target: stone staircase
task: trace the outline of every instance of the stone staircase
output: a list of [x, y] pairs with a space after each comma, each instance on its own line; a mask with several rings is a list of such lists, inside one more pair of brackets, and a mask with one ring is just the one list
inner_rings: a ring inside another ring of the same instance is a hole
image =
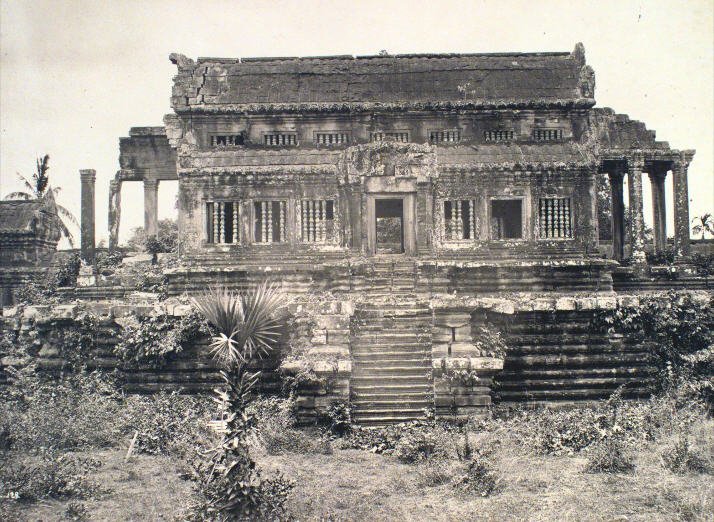
[[362, 282], [365, 300], [356, 307], [351, 326], [351, 351], [353, 361], [351, 383], [351, 400], [353, 407], [353, 419], [361, 425], [381, 425], [425, 418], [426, 409], [433, 407], [433, 384], [431, 374], [431, 331], [432, 315], [427, 303], [420, 301], [415, 294], [415, 279], [414, 264], [402, 261], [383, 261], [375, 263], [373, 277]]
[[506, 340], [511, 350], [505, 362], [504, 371], [497, 376], [496, 392], [503, 402], [550, 403], [606, 399], [620, 386], [624, 386], [624, 397], [635, 398], [649, 395], [653, 370], [646, 348], [640, 344], [622, 339], [613, 339], [605, 332], [596, 330], [592, 324], [592, 312], [570, 312], [556, 315], [535, 313], [525, 314], [515, 323], [510, 325]]

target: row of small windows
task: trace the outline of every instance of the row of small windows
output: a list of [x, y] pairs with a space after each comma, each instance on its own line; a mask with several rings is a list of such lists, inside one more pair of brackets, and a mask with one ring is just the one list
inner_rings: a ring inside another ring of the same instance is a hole
[[[298, 218], [300, 222], [301, 242], [322, 243], [331, 242], [335, 237], [334, 212], [334, 200], [300, 200], [298, 204]], [[253, 202], [253, 240], [257, 243], [267, 244], [287, 242], [287, 200], [258, 200]], [[209, 244], [235, 244], [240, 242], [240, 203], [236, 201], [206, 202], [206, 237]]]
[[[309, 243], [332, 243], [336, 237], [334, 200], [311, 199], [298, 201], [297, 214], [301, 241]], [[287, 200], [259, 200], [253, 202], [253, 238], [255, 242], [264, 244], [283, 243], [287, 241]], [[206, 231], [208, 243], [227, 244], [240, 243], [240, 205], [238, 201], [206, 202]], [[448, 241], [475, 241], [478, 237], [478, 220], [476, 210], [476, 201], [472, 199], [443, 201], [442, 237]], [[539, 198], [538, 203], [538, 233], [540, 239], [569, 239], [573, 238], [571, 202], [570, 198]], [[522, 199], [492, 199], [490, 203], [490, 238], [497, 240], [521, 239], [523, 235]]]
[[[351, 142], [350, 132], [316, 132], [313, 142], [318, 145], [337, 146], [347, 144]], [[279, 133], [267, 133], [263, 135], [263, 145], [281, 147], [298, 145], [297, 132]], [[240, 146], [245, 144], [245, 134], [228, 134], [226, 135], [210, 135], [210, 143], [212, 147]], [[457, 143], [461, 141], [461, 132], [457, 130], [443, 130], [439, 131], [429, 131], [429, 143]], [[409, 131], [381, 132], [371, 132], [370, 137], [371, 142], [393, 141], [406, 143], [410, 141]], [[559, 129], [535, 129], [532, 136], [535, 141], [561, 141], [563, 137], [563, 131]], [[484, 131], [483, 138], [485, 142], [505, 142], [514, 140], [515, 134], [513, 130]]]
[[[477, 240], [478, 220], [475, 210], [476, 200], [445, 200], [443, 206], [442, 237], [448, 241], [460, 241]], [[571, 202], [570, 198], [539, 198], [538, 226], [539, 238], [544, 239], [569, 239], [573, 237], [572, 223]], [[521, 239], [523, 235], [522, 201], [518, 199], [492, 199], [490, 203], [490, 238], [497, 240]]]

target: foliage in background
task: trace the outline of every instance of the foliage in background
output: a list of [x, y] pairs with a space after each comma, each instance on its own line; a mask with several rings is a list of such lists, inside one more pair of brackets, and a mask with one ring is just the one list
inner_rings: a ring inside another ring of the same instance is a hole
[[661, 294], [641, 297], [637, 306], [623, 307], [601, 312], [597, 319], [597, 324], [648, 346], [654, 362], [658, 369], [656, 386], [661, 390], [670, 387], [688, 386], [694, 394], [701, 397], [711, 405], [714, 404], [714, 296], [672, 291]]
[[181, 352], [184, 347], [202, 337], [209, 336], [212, 332], [202, 315], [192, 309], [188, 314], [181, 316], [175, 316], [164, 314], [151, 315], [138, 317], [133, 315], [122, 321], [122, 328], [119, 334], [119, 341], [114, 348], [114, 353], [124, 361], [136, 363], [150, 363], [158, 365], [164, 364], [173, 356]]
[[714, 236], [714, 216], [710, 213], [705, 213], [700, 216], [697, 216], [692, 219], [693, 225], [692, 232], [696, 234], [701, 234], [702, 241], [707, 233], [711, 236]]
[[[56, 198], [59, 194], [62, 188], [58, 187], [51, 188], [49, 185], [49, 155], [45, 154], [42, 158], [37, 158], [36, 169], [32, 176], [31, 180], [24, 176], [17, 174], [27, 191], [19, 191], [9, 194], [4, 198], [7, 200], [34, 200], [41, 199], [49, 189]], [[62, 235], [67, 239], [71, 247], [74, 248], [74, 237], [64, 220], [66, 220], [76, 227], [79, 227], [78, 221], [70, 211], [62, 205], [55, 203], [60, 218], [58, 222]]]
[[[129, 251], [156, 253], [173, 253], [177, 252], [178, 238], [177, 220], [173, 219], [163, 219], [158, 221], [158, 232], [155, 238], [147, 235], [143, 227], [137, 227], [133, 229], [131, 237], [127, 240], [126, 245]], [[153, 240], [149, 245], [149, 239]], [[151, 250], [147, 247], [152, 246]]]
[[81, 264], [79, 254], [73, 252], [69, 255], [63, 255], [58, 262], [56, 269], [50, 269], [41, 277], [35, 280], [29, 282], [18, 289], [15, 294], [16, 301], [21, 304], [50, 304], [59, 302], [59, 297], [57, 294], [58, 287], [75, 287]]

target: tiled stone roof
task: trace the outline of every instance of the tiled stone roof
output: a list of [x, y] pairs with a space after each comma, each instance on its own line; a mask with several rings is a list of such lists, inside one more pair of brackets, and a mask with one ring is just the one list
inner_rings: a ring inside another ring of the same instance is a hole
[[30, 201], [0, 201], [0, 233], [13, 233], [30, 232], [32, 229], [32, 222], [38, 214], [42, 206], [41, 200], [32, 200]]
[[585, 63], [581, 44], [571, 53], [453, 54], [425, 55], [308, 57], [304, 58], [254, 58], [234, 59], [200, 58], [196, 63], [182, 55], [171, 55], [171, 60], [178, 65], [178, 74], [174, 80], [172, 105], [176, 111], [223, 111], [264, 112], [345, 111], [372, 109], [435, 108], [572, 105], [590, 106], [594, 104], [592, 71]]
[[599, 148], [604, 149], [656, 149], [665, 150], [669, 149], [669, 143], [662, 141], [656, 141], [655, 131], [647, 129], [643, 122], [630, 119], [626, 114], [618, 114], [609, 108], [598, 108], [592, 110], [589, 115], [590, 124], [589, 129], [591, 137], [595, 139]]

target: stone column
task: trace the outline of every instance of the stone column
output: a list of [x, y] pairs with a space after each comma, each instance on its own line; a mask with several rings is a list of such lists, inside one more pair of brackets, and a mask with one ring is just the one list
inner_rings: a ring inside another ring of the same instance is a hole
[[634, 265], [644, 265], [646, 261], [644, 247], [644, 222], [643, 207], [642, 184], [642, 173], [644, 166], [644, 162], [642, 158], [635, 158], [628, 160], [628, 181], [631, 228], [631, 256]]
[[94, 262], [95, 246], [95, 191], [96, 171], [93, 169], [80, 170], [81, 190], [81, 242], [80, 247], [81, 257], [86, 263], [90, 264]]
[[108, 213], [109, 243], [109, 251], [115, 251], [118, 245], [119, 233], [121, 214], [121, 179], [112, 179], [110, 183], [109, 208]]
[[609, 177], [611, 192], [612, 233], [613, 251], [613, 258], [618, 261], [622, 261], [624, 254], [625, 225], [624, 214], [625, 209], [624, 204], [623, 182], [624, 178], [624, 173], [618, 169], [613, 172], [609, 173]]
[[653, 218], [654, 251], [659, 253], [664, 251], [666, 247], [667, 236], [666, 231], [666, 210], [665, 187], [666, 168], [659, 165], [655, 165], [648, 174], [650, 179], [652, 196]]
[[158, 233], [158, 192], [159, 180], [143, 180], [144, 190], [144, 211], [145, 231], [148, 236], [156, 236]]
[[690, 231], [689, 208], [688, 185], [688, 167], [690, 158], [682, 154], [681, 158], [673, 163], [672, 167], [674, 194], [674, 210], [675, 254], [678, 258], [687, 257], [690, 253]]

